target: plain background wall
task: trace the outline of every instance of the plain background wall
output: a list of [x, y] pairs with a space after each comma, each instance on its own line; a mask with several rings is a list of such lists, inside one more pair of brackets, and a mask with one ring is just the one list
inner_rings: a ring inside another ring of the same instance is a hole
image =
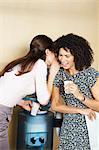
[[[9, 62], [13, 60], [26, 54], [29, 49], [29, 45], [33, 37], [38, 34], [45, 34], [49, 36], [54, 40], [60, 36], [66, 34], [71, 33], [71, 32], [82, 36], [87, 39], [90, 43], [94, 51], [94, 61], [95, 59], [93, 66], [97, 69], [99, 70], [99, 57], [98, 59], [99, 53], [99, 20], [99, 0], [0, 0], [0, 70]], [[16, 143], [15, 134], [16, 134], [14, 130], [14, 134], [13, 136], [13, 132], [10, 137], [10, 142], [13, 142], [13, 147], [15, 147]], [[17, 119], [14, 115], [14, 119], [13, 122]], [[10, 127], [14, 125], [16, 125], [12, 123]]]
[[99, 47], [99, 15], [99, 1], [97, 0], [44, 0], [0, 0], [0, 70], [9, 62], [16, 58], [17, 58], [26, 54], [29, 48], [29, 44], [34, 35], [41, 34], [45, 34], [49, 36], [54, 40], [60, 36], [64, 34], [70, 33], [72, 32], [76, 34], [80, 35], [87, 39], [90, 43], [92, 48], [94, 49], [95, 56], [94, 57], [94, 61], [95, 59], [93, 66], [98, 69], [99, 69], [99, 61], [98, 57], [99, 53], [98, 51]]
[[98, 7], [97, 11], [98, 9], [97, 14], [97, 58], [98, 62], [97, 60], [98, 71], [99, 69], [99, 1], [97, 0], [98, 1], [97, 4], [97, 9]]

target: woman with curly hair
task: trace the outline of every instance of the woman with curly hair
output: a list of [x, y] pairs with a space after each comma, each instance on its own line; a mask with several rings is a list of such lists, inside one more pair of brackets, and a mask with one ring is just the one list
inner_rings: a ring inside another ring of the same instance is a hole
[[[57, 74], [55, 78], [54, 83], [52, 98], [52, 109], [55, 111], [63, 113], [63, 120], [61, 128], [60, 137], [59, 150], [98, 150], [99, 148], [96, 148], [97, 145], [92, 145], [96, 143], [94, 143], [94, 134], [93, 137], [88, 136], [91, 135], [89, 130], [90, 124], [93, 128], [95, 126], [93, 125], [99, 111], [99, 72], [92, 68], [91, 65], [93, 61], [93, 52], [87, 40], [86, 40], [82, 37], [71, 33], [66, 35], [59, 38], [54, 42], [55, 46], [56, 49], [58, 53], [58, 57], [61, 67]], [[65, 104], [61, 103], [60, 99], [60, 95], [64, 100]], [[94, 120], [92, 125], [91, 123], [92, 120]], [[88, 122], [89, 119], [90, 123], [89, 125]], [[91, 143], [93, 140], [93, 144]]]

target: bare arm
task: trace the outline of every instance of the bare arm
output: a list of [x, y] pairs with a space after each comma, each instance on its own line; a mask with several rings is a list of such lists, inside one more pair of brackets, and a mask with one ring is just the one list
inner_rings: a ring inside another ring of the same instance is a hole
[[94, 98], [94, 99], [91, 100], [87, 97], [85, 97], [85, 101], [83, 103], [90, 108], [98, 112], [99, 112], [99, 78], [98, 78], [95, 84], [92, 88], [91, 91]]
[[57, 73], [60, 67], [58, 62], [56, 61], [58, 60], [54, 60], [49, 70], [48, 83], [48, 90], [50, 94], [51, 97], [53, 87], [53, 83], [55, 76]]
[[95, 115], [94, 111], [93, 111], [90, 109], [85, 109], [69, 106], [68, 106], [60, 102], [60, 99], [59, 88], [54, 86], [53, 88], [52, 97], [52, 102], [51, 106], [52, 110], [62, 113], [65, 113], [63, 114], [67, 113], [76, 114], [80, 113], [81, 114], [88, 115], [89, 117], [89, 115], [94, 117], [95, 119]]
[[35, 83], [37, 98], [38, 102], [42, 105], [47, 105], [50, 99], [52, 91], [53, 83], [53, 79], [54, 81], [55, 76], [59, 69], [59, 65], [57, 61], [55, 60], [51, 66], [49, 72], [50, 72], [48, 78], [48, 82], [45, 80], [47, 80], [46, 76], [47, 78], [47, 68], [44, 62], [40, 61], [42, 62], [38, 62], [38, 63], [35, 70]]
[[24, 101], [26, 100], [19, 100], [21, 101], [17, 104], [26, 110], [30, 111], [32, 106], [32, 102], [30, 100]]
[[71, 88], [70, 86], [71, 90], [70, 88], [72, 94], [74, 94], [74, 96], [78, 99], [84, 104], [91, 109], [93, 109], [95, 111], [99, 112], [99, 78], [97, 78], [97, 80], [93, 87], [92, 86], [91, 90], [93, 97], [93, 99], [88, 98], [87, 95], [85, 98], [84, 96], [79, 90], [77, 86], [75, 84], [71, 84]]

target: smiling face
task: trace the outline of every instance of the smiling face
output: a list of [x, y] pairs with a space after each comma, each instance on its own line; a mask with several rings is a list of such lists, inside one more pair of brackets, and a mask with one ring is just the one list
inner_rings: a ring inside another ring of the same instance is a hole
[[58, 58], [60, 62], [62, 67], [67, 70], [74, 69], [75, 69], [75, 67], [74, 56], [70, 53], [69, 49], [65, 50], [64, 48], [60, 48], [59, 53], [59, 54]]

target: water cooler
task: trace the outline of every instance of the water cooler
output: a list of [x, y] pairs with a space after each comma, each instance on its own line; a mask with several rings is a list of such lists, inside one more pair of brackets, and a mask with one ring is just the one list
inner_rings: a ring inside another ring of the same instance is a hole
[[18, 132], [17, 139], [18, 137], [17, 144], [17, 150], [31, 150], [29, 149], [34, 150], [52, 150], [53, 144], [53, 114], [52, 112], [48, 112], [43, 114], [38, 114], [35, 116], [30, 115], [30, 113], [26, 111], [22, 111], [24, 112], [20, 112], [18, 118]]
[[[17, 140], [17, 150], [52, 150], [53, 148], [53, 128], [56, 127], [60, 127], [61, 125], [62, 120], [54, 118], [54, 114], [48, 110], [50, 106], [50, 104], [46, 105], [48, 106], [41, 106], [41, 111], [35, 116], [31, 115], [30, 112], [27, 111], [23, 109], [18, 115], [18, 123]], [[29, 100], [36, 101], [36, 100], [35, 96], [32, 95], [32, 97], [25, 97], [25, 100]]]

